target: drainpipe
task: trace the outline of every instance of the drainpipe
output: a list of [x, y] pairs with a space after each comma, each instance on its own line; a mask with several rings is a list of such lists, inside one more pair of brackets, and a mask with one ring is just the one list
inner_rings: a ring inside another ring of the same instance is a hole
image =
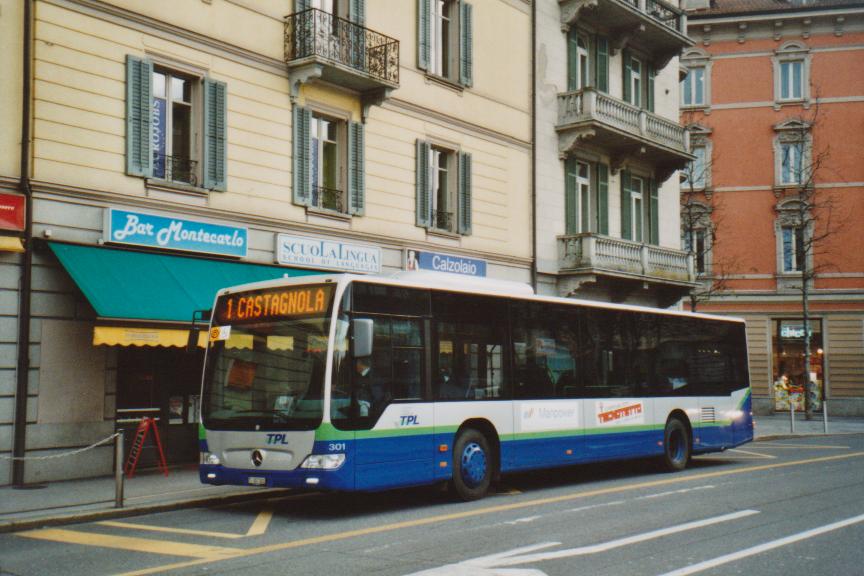
[[[29, 175], [30, 169], [31, 61], [32, 39], [32, 0], [24, 0], [23, 41], [23, 57], [22, 116], [20, 158], [20, 190], [25, 199], [25, 219], [24, 244], [25, 250], [22, 261], [22, 270], [19, 293], [18, 356], [17, 363], [13, 447], [13, 457], [24, 457], [26, 445], [27, 401], [30, 361], [29, 352], [31, 310], [32, 266], [33, 255], [32, 228], [33, 221], [32, 212], [33, 206]], [[24, 483], [24, 462], [20, 460], [13, 460], [12, 471], [12, 484], [21, 487]]]
[[537, 294], [538, 282], [537, 251], [537, 172], [536, 149], [536, 59], [537, 48], [536, 43], [536, 7], [537, 1], [531, 3], [531, 42], [532, 46], [531, 67], [531, 213], [532, 217], [531, 224], [531, 239], [532, 255], [531, 282], [533, 289]]

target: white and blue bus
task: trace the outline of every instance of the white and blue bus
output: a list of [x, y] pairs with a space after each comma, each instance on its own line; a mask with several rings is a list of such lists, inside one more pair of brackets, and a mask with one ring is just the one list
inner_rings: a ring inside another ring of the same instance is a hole
[[535, 295], [527, 285], [416, 272], [386, 278], [340, 274], [277, 280], [220, 290], [213, 310], [203, 379], [200, 478], [205, 483], [363, 491], [449, 482], [458, 496], [467, 500], [481, 498], [501, 473], [611, 460], [657, 457], [671, 470], [683, 470], [693, 454], [721, 451], [752, 440], [753, 429], [744, 322], [738, 319]]

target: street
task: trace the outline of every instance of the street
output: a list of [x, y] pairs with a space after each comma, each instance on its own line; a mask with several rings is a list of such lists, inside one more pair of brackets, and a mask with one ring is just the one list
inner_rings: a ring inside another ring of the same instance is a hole
[[696, 457], [686, 472], [668, 475], [651, 462], [601, 464], [505, 477], [495, 495], [466, 505], [430, 488], [373, 494], [297, 494], [270, 501], [208, 509], [186, 510], [118, 520], [7, 534], [0, 536], [0, 575], [207, 574], [376, 574], [397, 576], [490, 575], [528, 576], [557, 575], [637, 575], [742, 574], [775, 575], [863, 574], [864, 567], [864, 435], [774, 440], [749, 444], [722, 454]]

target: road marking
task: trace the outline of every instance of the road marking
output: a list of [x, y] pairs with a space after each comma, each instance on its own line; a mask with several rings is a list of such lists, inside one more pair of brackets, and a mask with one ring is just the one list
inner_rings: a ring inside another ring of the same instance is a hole
[[561, 544], [557, 542], [544, 543], [467, 560], [460, 562], [414, 573], [409, 576], [445, 576], [453, 574], [483, 574], [482, 570], [471, 572], [470, 568], [494, 569], [558, 559], [602, 553], [618, 548], [704, 527], [748, 517], [760, 513], [755, 510], [744, 510], [737, 512], [723, 515], [656, 530], [599, 544], [554, 551], [537, 552], [537, 550], [547, 549]]
[[175, 542], [92, 533], [60, 529], [44, 529], [24, 532], [17, 535], [24, 537], [70, 544], [75, 544], [150, 553], [163, 555], [182, 556], [205, 559], [210, 561], [226, 559], [236, 556], [240, 549], [177, 543]]
[[[459, 512], [432, 516], [406, 521], [329, 534], [242, 550], [238, 556], [250, 556], [280, 551], [417, 527], [514, 510], [571, 501], [585, 498], [648, 488], [680, 484], [699, 480], [813, 464], [864, 457], [864, 452], [850, 453], [799, 460], [744, 467], [735, 469], [686, 475], [675, 475], [664, 479], [573, 493], [558, 496], [512, 502]], [[124, 573], [119, 576], [141, 576], [210, 563], [221, 559], [204, 559], [171, 564]]]
[[663, 576], [686, 576], [716, 567], [767, 551], [794, 543], [859, 523], [864, 522], [864, 514], [857, 516], [783, 538], [709, 560], [664, 574]]
[[538, 515], [536, 516], [526, 517], [504, 522], [503, 524], [508, 525], [515, 525], [521, 523], [530, 523], [542, 517], [542, 515]]
[[245, 534], [239, 534], [179, 528], [114, 521], [102, 521], [96, 524], [119, 528], [158, 532], [228, 539], [237, 539], [262, 535], [266, 532], [273, 514], [272, 509], [265, 509], [258, 514], [252, 525]]
[[744, 454], [749, 456], [750, 458], [745, 457], [742, 459], [777, 459], [777, 457], [772, 455], [768, 455], [756, 452], [749, 451], [738, 449], [730, 449], [729, 452], [733, 452], [737, 454]]
[[760, 443], [760, 447], [765, 448], [788, 448], [792, 449], [809, 448], [817, 449], [840, 450], [851, 449], [847, 446], [817, 445], [800, 444]]

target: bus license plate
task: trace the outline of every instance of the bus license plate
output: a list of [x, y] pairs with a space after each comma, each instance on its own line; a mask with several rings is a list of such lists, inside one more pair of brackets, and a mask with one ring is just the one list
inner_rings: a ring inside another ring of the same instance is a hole
[[266, 485], [266, 478], [262, 477], [248, 477], [248, 484], [250, 485], [261, 486]]

